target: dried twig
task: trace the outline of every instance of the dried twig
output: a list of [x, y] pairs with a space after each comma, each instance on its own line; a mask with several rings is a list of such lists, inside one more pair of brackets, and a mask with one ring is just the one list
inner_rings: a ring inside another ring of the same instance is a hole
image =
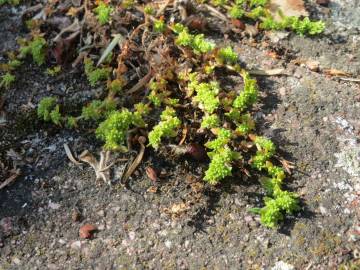
[[120, 34], [115, 34], [112, 40], [105, 50], [104, 51], [101, 56], [96, 65], [97, 66], [99, 66], [106, 58], [112, 51], [114, 49], [117, 44], [121, 43], [125, 40], [123, 36]]
[[122, 181], [126, 181], [132, 174], [141, 162], [143, 158], [145, 150], [145, 145], [144, 145], [146, 138], [141, 136], [142, 137], [139, 137], [138, 141], [141, 147], [140, 150], [139, 154], [137, 156], [129, 167], [125, 174], [123, 175], [122, 180]]
[[62, 145], [64, 146], [65, 152], [70, 161], [71, 161], [75, 164], [77, 165], [81, 165], [81, 163], [76, 160], [73, 155], [71, 151], [71, 150], [67, 144]]
[[210, 13], [221, 20], [226, 21], [224, 22], [228, 22], [228, 21], [227, 17], [216, 9], [211, 6], [207, 4], [202, 5], [207, 8]]
[[133, 86], [132, 88], [127, 91], [126, 90], [126, 94], [131, 94], [137, 92], [139, 90], [148, 83], [152, 76], [152, 72], [151, 68], [150, 68], [148, 73]]
[[340, 77], [337, 79], [345, 81], [354, 82], [360, 83], [360, 78], [350, 78]]
[[20, 170], [19, 169], [15, 170], [13, 169], [12, 171], [11, 169], [12, 175], [5, 180], [5, 181], [0, 184], [0, 190], [12, 183], [20, 174]]
[[262, 76], [269, 76], [284, 75], [288, 75], [283, 68], [276, 68], [278, 69], [261, 70], [249, 70], [249, 74], [253, 75]]

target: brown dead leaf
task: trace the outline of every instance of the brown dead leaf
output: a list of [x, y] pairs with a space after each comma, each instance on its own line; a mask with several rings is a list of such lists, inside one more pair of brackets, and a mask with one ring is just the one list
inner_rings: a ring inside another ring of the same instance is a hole
[[146, 142], [146, 138], [142, 136], [140, 136], [138, 140], [139, 143], [141, 147], [139, 152], [137, 156], [128, 169], [122, 178], [122, 181], [125, 181], [130, 177], [141, 162], [143, 158], [145, 150], [145, 146], [144, 143]]
[[273, 15], [275, 19], [279, 20], [281, 19], [278, 13], [279, 8], [283, 14], [283, 15], [288, 16], [297, 16], [295, 17], [304, 16], [309, 16], [309, 14], [306, 10], [305, 8], [304, 1], [302, 0], [271, 0], [269, 5], [269, 9], [272, 15]]
[[158, 178], [157, 174], [154, 168], [153, 168], [149, 166], [145, 169], [147, 175], [151, 181], [156, 182]]
[[79, 230], [79, 234], [80, 238], [87, 239], [91, 238], [93, 234], [97, 229], [97, 227], [91, 224], [86, 224], [82, 226]]

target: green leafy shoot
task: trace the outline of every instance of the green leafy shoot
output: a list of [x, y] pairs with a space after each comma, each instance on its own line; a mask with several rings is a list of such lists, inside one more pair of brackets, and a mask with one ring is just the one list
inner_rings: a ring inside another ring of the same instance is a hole
[[20, 0], [0, 0], [0, 6], [7, 4], [15, 6], [19, 4], [20, 2]]
[[109, 5], [101, 1], [98, 5], [94, 10], [97, 16], [96, 16], [100, 24], [103, 25], [109, 22], [110, 20], [110, 16], [113, 11], [113, 8]]
[[62, 118], [60, 113], [60, 109], [59, 105], [55, 104], [57, 103], [56, 98], [52, 97], [44, 97], [40, 102], [37, 109], [37, 114], [39, 118], [45, 121], [51, 121], [55, 124], [57, 125], [61, 125]]
[[47, 68], [46, 70], [46, 74], [48, 74], [50, 76], [55, 76], [61, 72], [61, 66], [56, 66], [52, 68]]
[[264, 19], [260, 25], [261, 28], [267, 30], [282, 30], [287, 29], [291, 30], [300, 35], [315, 35], [319, 34], [323, 32], [325, 28], [325, 23], [321, 21], [311, 21], [308, 17], [301, 19], [297, 17], [292, 16], [290, 17], [283, 17], [280, 22], [275, 21], [272, 17], [268, 17]]
[[221, 48], [218, 52], [218, 58], [220, 63], [235, 64], [238, 60], [238, 56], [233, 50], [230, 46], [229, 46], [225, 48]]
[[116, 109], [116, 104], [114, 100], [110, 99], [106, 99], [102, 101], [100, 100], [93, 100], [89, 105], [82, 108], [82, 112], [81, 116], [86, 120], [92, 120], [97, 121], [101, 119], [106, 118], [110, 113]]
[[102, 81], [106, 80], [109, 76], [111, 71], [111, 68], [95, 68], [94, 66], [94, 62], [89, 58], [85, 58], [84, 61], [85, 73], [91, 86], [93, 86], [93, 87], [101, 81]]
[[188, 28], [184, 27], [181, 28], [180, 24], [177, 24], [174, 28], [174, 32], [179, 34], [178, 35], [176, 39], [176, 44], [182, 46], [188, 46], [192, 48], [195, 54], [198, 54], [207, 53], [211, 51], [215, 48], [215, 44], [211, 42], [206, 40], [204, 35], [202, 34], [198, 34], [196, 35], [190, 34]]
[[243, 6], [236, 5], [236, 4], [232, 6], [228, 12], [229, 16], [234, 19], [241, 19], [245, 14], [245, 10], [241, 7]]
[[191, 91], [195, 91], [197, 95], [193, 97], [193, 101], [198, 104], [198, 107], [205, 112], [211, 114], [219, 107], [220, 103], [220, 101], [217, 95], [218, 95], [219, 91], [220, 91], [218, 83], [215, 81], [208, 83], [203, 82], [201, 83], [198, 82], [196, 77], [192, 76], [191, 80], [188, 85], [188, 87]]
[[236, 155], [227, 147], [224, 148], [213, 153], [212, 153], [211, 157], [211, 161], [207, 170], [205, 173], [204, 180], [213, 185], [217, 184], [218, 182], [228, 176], [231, 176], [232, 172], [232, 167], [231, 163]]
[[128, 110], [125, 108], [120, 111], [114, 111], [110, 113], [106, 120], [101, 123], [96, 130], [96, 136], [105, 142], [104, 148], [111, 150], [116, 150], [125, 151], [128, 149], [124, 146], [127, 136], [128, 130], [131, 125], [136, 125], [140, 122], [138, 117], [140, 115], [136, 115]]
[[252, 105], [257, 101], [258, 94], [258, 90], [256, 80], [252, 79], [251, 78], [247, 72], [244, 72], [243, 75], [244, 82], [244, 86], [243, 90], [236, 98], [233, 103], [233, 107], [238, 110], [243, 111], [248, 108]]
[[160, 115], [161, 120], [152, 130], [149, 134], [148, 136], [149, 140], [149, 145], [151, 145], [154, 149], [158, 149], [160, 143], [163, 138], [171, 137], [175, 137], [177, 134], [177, 129], [180, 127], [181, 123], [180, 119], [177, 117], [174, 109], [170, 107], [166, 107], [166, 109], [162, 112], [161, 117]]
[[165, 31], [166, 29], [166, 25], [163, 19], [158, 19], [160, 20], [155, 20], [154, 23], [153, 27], [154, 31], [154, 32], [159, 33], [161, 33]]
[[47, 44], [46, 40], [42, 37], [40, 36], [36, 36], [29, 42], [27, 42], [27, 45], [24, 45], [20, 47], [20, 53], [18, 57], [23, 58], [30, 54], [31, 55], [35, 63], [40, 66], [41, 65], [45, 63], [46, 55], [46, 50]]
[[202, 120], [201, 124], [201, 128], [203, 129], [207, 128], [209, 129], [217, 127], [220, 125], [220, 120], [218, 116], [219, 115], [213, 114], [209, 115], [205, 115]]
[[10, 73], [8, 72], [6, 73], [5, 74], [1, 76], [0, 84], [0, 88], [2, 88], [9, 89], [12, 83], [15, 81], [16, 77]]

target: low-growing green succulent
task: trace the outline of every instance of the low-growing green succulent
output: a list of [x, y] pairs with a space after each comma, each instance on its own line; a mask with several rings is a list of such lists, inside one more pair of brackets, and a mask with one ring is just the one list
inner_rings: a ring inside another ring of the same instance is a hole
[[281, 21], [275, 21], [272, 17], [268, 17], [264, 19], [260, 25], [261, 28], [267, 30], [281, 30], [288, 29], [293, 31], [300, 35], [315, 35], [319, 34], [323, 32], [325, 28], [325, 23], [321, 21], [311, 21], [308, 17], [301, 19], [297, 17], [292, 16], [290, 17], [283, 17]]
[[232, 6], [228, 12], [230, 17], [236, 19], [240, 19], [245, 15], [245, 11], [242, 6], [238, 5], [236, 5], [236, 4]]
[[170, 107], [166, 107], [166, 109], [162, 112], [161, 117], [160, 115], [161, 120], [153, 129], [149, 134], [148, 136], [149, 140], [149, 145], [156, 149], [159, 147], [160, 143], [163, 138], [172, 137], [176, 136], [177, 134], [177, 128], [179, 128], [181, 124], [181, 120], [177, 117], [174, 109]]
[[100, 1], [98, 5], [94, 10], [94, 11], [96, 14], [96, 16], [100, 24], [103, 25], [109, 22], [111, 17], [112, 16], [110, 16], [113, 11], [113, 8], [108, 4], [102, 1]]
[[219, 115], [213, 114], [209, 115], [205, 115], [202, 119], [201, 126], [201, 128], [214, 128], [219, 126], [220, 124], [220, 120], [218, 116]]
[[233, 103], [233, 107], [238, 110], [243, 111], [245, 110], [252, 105], [257, 101], [258, 94], [258, 90], [256, 82], [256, 80], [252, 79], [251, 79], [249, 74], [245, 72], [243, 72], [244, 87], [242, 91], [236, 98]]
[[61, 125], [62, 117], [60, 112], [60, 108], [55, 97], [44, 97], [40, 102], [37, 109], [37, 114], [39, 118], [45, 121], [51, 121], [55, 124], [57, 125]]
[[89, 58], [85, 58], [84, 61], [85, 75], [86, 73], [89, 82], [91, 86], [96, 86], [97, 83], [101, 81], [107, 80], [110, 74], [111, 70], [110, 68], [98, 68], [94, 67], [94, 62]]
[[20, 0], [0, 0], [0, 6], [7, 4], [11, 5], [15, 5], [14, 6], [19, 4], [20, 2]]
[[0, 77], [1, 78], [0, 83], [0, 88], [2, 88], [9, 89], [12, 83], [15, 81], [16, 77], [10, 73], [8, 72], [6, 73]]
[[20, 53], [19, 58], [23, 58], [30, 54], [32, 57], [35, 63], [40, 66], [41, 65], [45, 63], [46, 57], [46, 51], [47, 43], [45, 39], [43, 37], [39, 36], [35, 36], [32, 40], [25, 45], [20, 47]]
[[106, 120], [101, 123], [96, 130], [96, 136], [105, 142], [104, 148], [111, 150], [117, 150], [126, 151], [125, 143], [130, 126], [141, 126], [145, 124], [142, 119], [140, 114], [135, 114], [124, 107], [121, 111], [114, 111], [110, 113]]
[[154, 22], [153, 29], [154, 27], [154, 32], [159, 33], [161, 33], [165, 31], [166, 27], [166, 25], [163, 19], [158, 19], [160, 20], [155, 20]]
[[206, 40], [204, 35], [202, 34], [198, 34], [196, 35], [190, 34], [188, 28], [185, 27], [180, 24], [178, 24], [174, 26], [174, 32], [178, 34], [177, 38], [176, 39], [176, 44], [180, 45], [181, 46], [188, 46], [192, 48], [195, 54], [198, 54], [207, 53], [211, 51], [215, 48], [215, 44], [211, 42]]
[[221, 63], [234, 64], [238, 61], [238, 56], [233, 50], [230, 46], [229, 46], [225, 48], [221, 48], [218, 52], [218, 57]]
[[82, 112], [81, 116], [86, 120], [93, 120], [97, 121], [101, 119], [106, 118], [106, 116], [116, 109], [116, 104], [114, 100], [110, 99], [109, 99], [102, 100], [93, 100], [89, 105], [82, 108]]

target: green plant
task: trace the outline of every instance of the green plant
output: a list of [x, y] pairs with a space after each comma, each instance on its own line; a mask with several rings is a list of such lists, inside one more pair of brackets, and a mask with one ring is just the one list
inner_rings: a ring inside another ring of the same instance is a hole
[[39, 36], [34, 36], [30, 42], [24, 42], [23, 46], [20, 47], [20, 53], [19, 58], [23, 58], [30, 54], [35, 62], [35, 63], [39, 65], [39, 66], [45, 63], [47, 42], [46, 41], [43, 37]]
[[211, 42], [206, 40], [204, 35], [202, 34], [198, 34], [196, 35], [190, 34], [188, 28], [185, 27], [180, 24], [178, 24], [174, 26], [174, 32], [178, 34], [177, 38], [176, 39], [176, 44], [180, 45], [181, 46], [188, 46], [192, 48], [195, 54], [198, 54], [207, 53], [211, 51], [215, 48], [215, 44]]
[[95, 68], [94, 66], [94, 62], [89, 58], [85, 58], [84, 61], [85, 75], [86, 73], [89, 82], [91, 86], [96, 86], [100, 80], [101, 81], [105, 80], [109, 77], [111, 70], [110, 68]]
[[20, 0], [0, 0], [0, 6], [7, 4], [12, 5], [18, 5], [20, 2]]
[[174, 109], [170, 107], [166, 107], [166, 108], [162, 113], [160, 117], [161, 121], [157, 124], [149, 134], [148, 136], [149, 140], [149, 145], [156, 149], [158, 148], [163, 137], [175, 137], [177, 133], [176, 129], [181, 125], [181, 123], [180, 119], [176, 117], [176, 114]]
[[46, 70], [46, 74], [48, 74], [50, 76], [55, 76], [59, 73], [61, 72], [61, 66], [56, 66], [52, 68], [47, 68]]
[[238, 60], [238, 56], [233, 50], [230, 46], [229, 46], [225, 48], [221, 48], [218, 52], [218, 57], [220, 62], [222, 63], [235, 64]]
[[116, 150], [127, 151], [126, 147], [124, 146], [127, 136], [130, 125], [139, 126], [144, 126], [145, 124], [142, 119], [140, 114], [136, 114], [131, 112], [127, 109], [123, 108], [122, 111], [114, 111], [110, 113], [106, 120], [101, 123], [96, 130], [96, 136], [105, 142], [104, 148], [111, 150]]
[[210, 162], [208, 170], [205, 173], [204, 180], [208, 181], [211, 184], [217, 184], [218, 182], [226, 177], [231, 175], [232, 171], [232, 165], [231, 163], [235, 160], [240, 158], [240, 155], [229, 148], [228, 144], [231, 140], [232, 135], [231, 131], [223, 128], [221, 128], [218, 132], [216, 139], [210, 141], [205, 144], [205, 146], [213, 151], [207, 153], [210, 158]]
[[44, 97], [40, 102], [37, 109], [37, 114], [39, 118], [45, 121], [51, 121], [55, 124], [57, 125], [61, 125], [62, 117], [60, 113], [60, 109], [59, 105], [56, 104], [57, 102], [56, 98], [52, 97]]
[[104, 118], [111, 113], [111, 112], [116, 110], [116, 104], [114, 100], [112, 99], [106, 99], [102, 101], [100, 100], [93, 100], [89, 105], [82, 108], [82, 112], [81, 116], [86, 120], [93, 120], [97, 121]]
[[98, 5], [94, 10], [94, 12], [98, 15], [96, 16], [100, 24], [103, 25], [109, 22], [110, 20], [110, 15], [113, 11], [113, 8], [109, 5], [105, 3], [102, 1], [100, 1]]
[[243, 111], [254, 104], [257, 100], [258, 94], [258, 90], [256, 82], [256, 80], [250, 78], [250, 76], [247, 72], [243, 72], [244, 87], [242, 92], [237, 96], [233, 103], [233, 107], [238, 110]]
[[228, 11], [230, 17], [235, 19], [239, 19], [243, 17], [245, 15], [245, 11], [242, 6], [236, 5], [236, 4], [234, 5], [230, 8], [229, 13]]
[[161, 33], [165, 31], [166, 27], [166, 25], [163, 19], [158, 19], [160, 20], [155, 20], [154, 23], [153, 28], [154, 26], [154, 31], [157, 33]]
[[214, 128], [219, 126], [220, 124], [220, 120], [218, 116], [219, 115], [213, 114], [209, 115], [205, 115], [202, 119], [201, 126], [201, 128]]
[[0, 84], [0, 88], [2, 88], [9, 89], [11, 85], [15, 80], [16, 79], [15, 76], [8, 72], [6, 73], [5, 74], [1, 76]]
[[300, 35], [315, 35], [319, 34], [323, 32], [325, 28], [325, 23], [321, 21], [312, 21], [307, 17], [303, 19], [298, 19], [300, 18], [292, 16], [290, 17], [282, 17], [282, 21], [275, 21], [272, 17], [268, 17], [264, 19], [260, 25], [261, 28], [267, 30], [281, 30], [288, 29], [293, 31]]

